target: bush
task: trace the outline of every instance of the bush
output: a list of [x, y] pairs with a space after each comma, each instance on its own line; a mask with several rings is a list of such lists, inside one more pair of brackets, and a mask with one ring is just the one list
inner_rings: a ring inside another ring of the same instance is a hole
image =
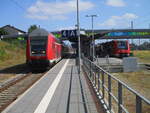
[[17, 54], [15, 53], [21, 50], [25, 50], [25, 43], [24, 42], [22, 43], [21, 44], [20, 40], [14, 39], [10, 39], [12, 40], [8, 39], [6, 40], [0, 41], [0, 61], [4, 61], [9, 59], [13, 57], [15, 55], [13, 54]]
[[3, 61], [7, 55], [7, 54], [3, 47], [1, 47], [0, 50], [0, 60]]
[[16, 38], [18, 39], [6, 39], [2, 40], [4, 41], [10, 44], [10, 45], [6, 47], [9, 49], [15, 49], [19, 47], [20, 48], [21, 48], [25, 49], [26, 45], [26, 41], [21, 39], [24, 39], [21, 37]]
[[135, 55], [131, 52], [130, 55], [132, 57]]

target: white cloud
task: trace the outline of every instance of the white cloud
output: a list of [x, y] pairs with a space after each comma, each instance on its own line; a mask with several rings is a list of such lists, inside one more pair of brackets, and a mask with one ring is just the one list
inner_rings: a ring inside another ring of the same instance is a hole
[[36, 19], [34, 18], [41, 20], [47, 20], [48, 18], [48, 16], [40, 15], [29, 15], [31, 14], [25, 16], [32, 19]]
[[107, 0], [106, 3], [107, 5], [115, 7], [124, 7], [126, 5], [124, 1], [122, 0]]
[[121, 18], [126, 19], [134, 19], [138, 18], [138, 16], [132, 13], [127, 13], [125, 14], [120, 18], [123, 19]]
[[58, 30], [60, 31], [63, 30], [71, 30], [75, 29], [75, 26], [73, 26], [61, 27], [59, 26]]
[[138, 18], [138, 16], [132, 13], [127, 13], [121, 16], [111, 16], [109, 19], [105, 21], [101, 24], [100, 25], [100, 26], [111, 27], [111, 28], [120, 27], [124, 28], [129, 27], [131, 21], [137, 18]]
[[[69, 0], [71, 1], [61, 2], [51, 2], [37, 1], [34, 5], [30, 6], [27, 10], [27, 14], [26, 17], [36, 19], [65, 19], [68, 17], [65, 15], [72, 13], [76, 11], [76, 0]], [[94, 4], [88, 1], [80, 1], [80, 11], [84, 11], [90, 9], [94, 7]]]

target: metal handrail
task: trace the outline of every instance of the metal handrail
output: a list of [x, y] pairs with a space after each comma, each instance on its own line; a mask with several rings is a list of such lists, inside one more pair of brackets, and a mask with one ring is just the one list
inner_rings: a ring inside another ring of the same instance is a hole
[[[133, 93], [136, 97], [136, 113], [142, 113], [142, 103], [144, 102], [148, 104], [149, 106], [150, 104], [150, 100], [147, 99], [140, 94], [136, 91], [123, 82], [112, 75], [106, 71], [96, 64], [85, 57], [82, 56], [83, 64], [83, 68], [86, 70], [88, 77], [93, 85], [97, 94], [98, 98], [100, 96], [103, 100], [108, 111], [111, 113], [113, 112], [112, 107], [112, 99], [114, 99], [117, 104], [118, 102], [118, 113], [122, 113], [124, 111], [125, 113], [129, 113], [127, 109], [127, 107], [126, 109], [124, 105], [123, 107], [123, 93], [122, 95], [123, 88], [125, 88], [129, 91]], [[117, 81], [118, 85], [118, 97], [115, 96], [112, 92], [112, 79], [116, 81]], [[108, 79], [108, 84], [106, 87], [104, 79], [104, 75], [107, 75]], [[108, 94], [108, 99], [106, 103], [105, 99], [104, 98], [105, 94], [105, 90]], [[100, 91], [100, 86], [102, 87], [102, 91]], [[100, 76], [101, 74], [102, 79], [101, 81]], [[95, 83], [98, 82], [98, 84]], [[106, 104], [107, 102], [108, 104]]]

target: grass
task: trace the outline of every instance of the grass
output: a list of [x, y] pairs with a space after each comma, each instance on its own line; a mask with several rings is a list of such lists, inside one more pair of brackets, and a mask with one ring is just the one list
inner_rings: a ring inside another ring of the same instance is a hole
[[150, 93], [149, 95], [150, 91], [150, 71], [140, 71], [138, 72], [132, 72], [128, 73], [130, 72], [126, 73], [128, 72], [124, 73], [118, 73], [112, 74], [119, 79], [127, 84], [138, 92], [142, 95], [150, 100]]
[[8, 68], [12, 67], [11, 68], [11, 70], [13, 66], [14, 67], [19, 64], [25, 63], [26, 58], [25, 57], [25, 47], [23, 43], [22, 45], [19, 41], [15, 40], [14, 41], [12, 40], [9, 41], [9, 40], [5, 41], [0, 41], [0, 83], [1, 83], [9, 79], [14, 77], [15, 76], [18, 69], [13, 68], [15, 69], [11, 71], [6, 72], [8, 71], [3, 69]]
[[134, 56], [139, 58], [139, 62], [144, 63], [150, 63], [150, 50], [136, 50], [132, 52], [134, 53], [133, 54]]
[[[114, 76], [119, 79], [125, 83], [130, 87], [149, 100], [150, 100], [150, 81], [149, 83], [150, 79], [150, 71], [140, 71], [138, 72], [122, 73], [113, 73]], [[123, 102], [126, 107], [129, 111], [129, 112], [134, 113], [135, 111], [135, 97], [136, 99], [135, 95], [125, 88], [123, 88]], [[150, 109], [150, 106], [145, 103], [144, 101], [143, 104], [143, 113], [149, 113]], [[113, 92], [117, 92], [117, 87], [118, 87], [116, 83], [113, 82], [113, 89], [112, 87]], [[117, 97], [117, 94], [116, 95]]]
[[[150, 71], [146, 70], [148, 71], [143, 71], [127, 73], [112, 73], [112, 75], [124, 82], [124, 83], [137, 92], [141, 95], [150, 100]], [[122, 90], [123, 88], [122, 93], [123, 97], [122, 102], [123, 100], [123, 106], [127, 109], [129, 113], [136, 113], [136, 95], [130, 91], [125, 87], [123, 85]], [[111, 90], [113, 95], [117, 98], [118, 98], [118, 82], [116, 80], [112, 79], [111, 80]], [[142, 113], [150, 113], [150, 105], [146, 104], [143, 100], [142, 102]], [[112, 97], [112, 107], [115, 112], [116, 113], [118, 112], [118, 105], [114, 99]], [[104, 74], [104, 84], [108, 89], [108, 78], [107, 74]], [[108, 102], [108, 94], [105, 88], [105, 94], [104, 92], [105, 98]], [[98, 86], [98, 78], [96, 82], [97, 88]], [[100, 85], [100, 91], [102, 91], [102, 85]], [[100, 77], [101, 81], [102, 79], [102, 74]]]
[[[137, 92], [141, 95], [150, 100], [150, 70], [141, 70], [137, 72], [121, 73], [112, 73], [115, 77], [122, 81]], [[124, 87], [123, 88], [123, 104], [127, 109], [129, 112], [130, 113], [135, 113], [136, 111], [135, 107], [136, 105], [136, 96], [134, 94]], [[134, 56], [137, 57], [140, 63], [150, 63], [150, 51], [148, 50], [140, 50], [136, 51], [133, 51]], [[114, 80], [112, 78], [111, 83], [112, 81], [111, 89], [112, 87], [112, 92], [118, 99], [118, 83]], [[150, 113], [150, 105], [148, 105], [144, 102], [142, 100], [142, 113]], [[114, 111], [117, 112], [118, 112], [118, 104], [112, 98], [112, 106]], [[108, 87], [108, 79], [107, 74], [105, 77], [104, 75], [105, 86]], [[108, 102], [108, 94], [105, 90], [105, 98]], [[101, 78], [100, 78], [101, 80], [103, 79]], [[101, 90], [102, 92], [102, 87]]]
[[[122, 73], [113, 73], [113, 75], [125, 83], [130, 87], [136, 91], [149, 100], [150, 100], [150, 72], [149, 70], [145, 71], [147, 70], [144, 70], [136, 72]], [[129, 112], [134, 113], [135, 111], [135, 95], [127, 90], [125, 87], [123, 90], [123, 97], [124, 95], [123, 100], [125, 102], [123, 102], [126, 107], [129, 111]], [[148, 50], [135, 50], [137, 51], [133, 51], [134, 56], [137, 57], [139, 62], [142, 63], [150, 63], [150, 51]], [[150, 106], [143, 102], [143, 113], [150, 113]], [[113, 81], [113, 85], [112, 89], [116, 96], [117, 96], [117, 89], [118, 85], [114, 82]], [[116, 107], [113, 108], [116, 110]]]
[[24, 47], [20, 48], [22, 47], [18, 47], [16, 40], [14, 44], [14, 42], [8, 43], [10, 42], [0, 41], [0, 69], [8, 67], [19, 64], [24, 63], [25, 63], [25, 49]]

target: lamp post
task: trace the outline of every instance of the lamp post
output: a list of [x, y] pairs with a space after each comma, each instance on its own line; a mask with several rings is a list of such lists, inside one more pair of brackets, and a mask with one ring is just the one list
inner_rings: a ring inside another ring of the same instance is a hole
[[94, 34], [94, 24], [93, 26], [94, 17], [97, 17], [97, 15], [86, 15], [86, 17], [91, 17], [92, 30], [92, 45], [93, 43], [92, 49], [93, 51], [91, 55], [92, 55], [92, 59], [94, 62], [95, 54], [95, 47]]
[[[131, 28], [133, 31], [133, 21], [131, 21]], [[132, 46], [133, 44], [133, 39], [131, 39], [132, 41]]]
[[80, 28], [79, 15], [79, 0], [77, 0], [77, 29], [78, 43], [78, 65], [79, 67], [78, 72], [80, 75], [81, 69], [81, 56], [80, 43]]

